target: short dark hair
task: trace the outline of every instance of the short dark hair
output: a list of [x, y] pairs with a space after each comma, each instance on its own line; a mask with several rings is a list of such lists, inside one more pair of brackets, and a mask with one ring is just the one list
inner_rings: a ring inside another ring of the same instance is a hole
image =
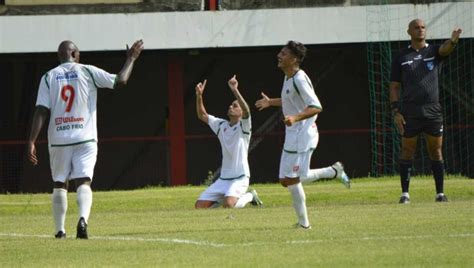
[[289, 49], [294, 56], [298, 59], [299, 63], [303, 62], [304, 58], [305, 58], [307, 49], [306, 48], [302, 43], [295, 41], [291, 40], [284, 46]]

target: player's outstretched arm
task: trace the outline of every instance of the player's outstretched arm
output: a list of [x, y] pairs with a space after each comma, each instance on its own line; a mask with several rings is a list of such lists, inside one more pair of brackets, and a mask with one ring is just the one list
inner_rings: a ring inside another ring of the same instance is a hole
[[142, 40], [135, 41], [131, 48], [127, 47], [127, 58], [125, 63], [121, 70], [117, 75], [117, 79], [115, 84], [115, 88], [119, 88], [124, 87], [127, 83], [132, 72], [135, 60], [139, 57], [141, 52], [144, 48], [144, 44]]
[[46, 108], [42, 106], [37, 106], [34, 113], [28, 143], [28, 147], [27, 151], [28, 155], [28, 159], [33, 165], [37, 165], [38, 163], [38, 159], [37, 159], [35, 143], [40, 132], [49, 115], [49, 110]]
[[282, 107], [281, 98], [270, 98], [262, 92], [261, 91], [262, 99], [256, 101], [255, 105], [258, 110], [260, 111], [271, 106], [277, 106]]
[[208, 115], [203, 102], [203, 97], [202, 97], [207, 81], [208, 80], [204, 80], [201, 84], [201, 82], [197, 84], [195, 88], [196, 92], [196, 109], [197, 115], [199, 119], [207, 124], [208, 124]]
[[248, 105], [243, 97], [240, 93], [240, 92], [238, 88], [238, 80], [236, 79], [236, 75], [233, 76], [233, 77], [229, 79], [228, 84], [238, 102], [242, 110], [243, 115], [241, 116], [244, 118], [249, 118], [250, 114], [250, 110]]
[[438, 53], [442, 56], [448, 56], [454, 49], [459, 40], [460, 34], [462, 33], [462, 29], [458, 28], [454, 30], [453, 31], [450, 39], [446, 40], [440, 47]]

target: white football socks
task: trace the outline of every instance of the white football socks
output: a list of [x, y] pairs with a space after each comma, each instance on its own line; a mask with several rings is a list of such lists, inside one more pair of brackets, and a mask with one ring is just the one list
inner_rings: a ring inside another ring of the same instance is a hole
[[79, 218], [83, 217], [87, 224], [90, 213], [92, 204], [92, 191], [90, 186], [86, 184], [81, 184], [77, 189], [77, 201], [79, 213]]
[[329, 167], [309, 170], [307, 176], [304, 177], [300, 177], [300, 181], [303, 183], [308, 183], [313, 182], [319, 179], [326, 178], [335, 178], [336, 176], [336, 172], [334, 168], [330, 166]]
[[64, 225], [65, 225], [65, 218], [67, 210], [68, 205], [67, 194], [67, 190], [60, 188], [54, 188], [53, 191], [51, 199], [52, 199], [52, 209], [56, 232], [57, 234], [60, 230], [64, 233], [66, 233]]
[[253, 200], [253, 195], [249, 192], [247, 192], [239, 198], [235, 205], [235, 208], [242, 208], [246, 206], [247, 204]]
[[294, 208], [298, 217], [299, 224], [306, 227], [310, 225], [307, 212], [306, 203], [306, 198], [304, 190], [302, 185], [300, 181], [299, 183], [292, 185], [291, 185], [287, 187], [292, 197], [293, 205]]

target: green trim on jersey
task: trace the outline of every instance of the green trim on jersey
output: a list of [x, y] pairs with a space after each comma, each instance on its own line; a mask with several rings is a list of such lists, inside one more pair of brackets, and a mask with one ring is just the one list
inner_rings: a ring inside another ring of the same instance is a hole
[[[291, 151], [284, 149], [282, 150], [285, 152], [291, 154], [296, 154], [299, 152], [295, 151]], [[317, 148], [313, 147], [315, 148], [309, 148], [308, 151], [313, 151]], [[303, 151], [302, 153], [304, 153]]]
[[321, 107], [314, 105], [310, 105], [307, 107], [321, 109], [322, 111], [322, 107]]
[[41, 107], [49, 111], [51, 109], [43, 105], [38, 105], [35, 107]]
[[[301, 98], [301, 96], [300, 92], [297, 86], [294, 77], [293, 80], [293, 85], [296, 91]], [[311, 82], [306, 75], [304, 76], [310, 86], [313, 91], [314, 91], [314, 88]], [[310, 107], [319, 109], [323, 110], [321, 109], [323, 108], [315, 105], [310, 105], [307, 107]]]
[[220, 127], [225, 121], [226, 120], [222, 120], [219, 122], [218, 129], [218, 130], [216, 134], [218, 136], [220, 131]]
[[84, 66], [83, 68], [88, 72], [91, 77], [96, 88], [99, 88], [97, 85], [92, 73], [88, 68]]
[[95, 139], [91, 139], [89, 140], [83, 141], [75, 143], [67, 144], [51, 144], [51, 147], [59, 147], [72, 146], [86, 143], [91, 142], [96, 142], [96, 140]]
[[250, 132], [247, 132], [243, 130], [242, 121], [240, 121], [241, 130], [243, 134], [250, 135]]
[[296, 84], [294, 77], [292, 77], [293, 81], [292, 79], [293, 85], [298, 95], [301, 96], [300, 92]]
[[232, 180], [239, 179], [246, 176], [247, 175], [243, 174], [237, 177], [229, 178], [224, 178], [220, 177], [219, 179], [224, 180]]
[[114, 80], [114, 83], [112, 88], [115, 89], [116, 83], [117, 85], [118, 76], [117, 74]]
[[[295, 81], [294, 76], [292, 77], [293, 81], [293, 85], [295, 89], [298, 94], [299, 95], [301, 96], [300, 92], [297, 86]], [[313, 91], [314, 91], [314, 88], [311, 82], [307, 76], [308, 75], [304, 75], [304, 77], [307, 82], [310, 86]]]
[[50, 88], [50, 86], [47, 79], [49, 75], [49, 72], [47, 72], [44, 77], [44, 82], [45, 80], [46, 85], [48, 88], [49, 90]]
[[307, 76], [306, 74], [305, 76], [304, 76], [306, 80], [313, 90], [314, 90], [314, 88], [310, 80]]

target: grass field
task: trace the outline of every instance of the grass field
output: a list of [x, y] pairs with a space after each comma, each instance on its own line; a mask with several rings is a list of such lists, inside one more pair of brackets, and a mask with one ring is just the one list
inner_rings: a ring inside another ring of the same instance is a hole
[[193, 206], [195, 199], [205, 187], [150, 188], [131, 191], [95, 192], [93, 208], [89, 222], [89, 240], [75, 240], [75, 227], [77, 220], [77, 209], [74, 192], [69, 194], [69, 207], [66, 225], [68, 239], [55, 241], [49, 194], [0, 195], [0, 267], [29, 266], [33, 267], [56, 266], [102, 266], [217, 267], [316, 267], [381, 266], [474, 267], [474, 180], [451, 176], [445, 182], [446, 193], [449, 199], [449, 203], [434, 203], [434, 181], [427, 177], [412, 178], [411, 189], [411, 205], [398, 205], [399, 189], [399, 180], [395, 178], [354, 180], [352, 189], [348, 190], [336, 181], [319, 182], [305, 186], [309, 214], [313, 229], [307, 231], [293, 228], [296, 219], [287, 190], [276, 184], [254, 185], [265, 204], [265, 208], [194, 210]]

